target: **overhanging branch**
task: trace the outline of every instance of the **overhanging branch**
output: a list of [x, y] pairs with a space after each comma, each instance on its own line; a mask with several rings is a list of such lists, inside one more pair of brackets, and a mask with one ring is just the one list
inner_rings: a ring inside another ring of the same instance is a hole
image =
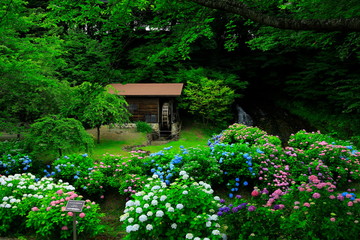
[[271, 16], [249, 8], [243, 3], [239, 1], [233, 0], [188, 0], [201, 5], [210, 8], [216, 9], [223, 10], [227, 12], [237, 14], [242, 16], [264, 25], [282, 29], [301, 30], [329, 31], [350, 31], [355, 32], [360, 31], [360, 18], [351, 18], [347, 19], [343, 18], [337, 19], [298, 19], [286, 18]]

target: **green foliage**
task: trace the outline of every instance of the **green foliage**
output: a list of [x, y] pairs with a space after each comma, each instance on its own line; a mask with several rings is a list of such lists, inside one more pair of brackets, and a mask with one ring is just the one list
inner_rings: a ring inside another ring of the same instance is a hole
[[37, 154], [43, 151], [59, 151], [60, 155], [62, 155], [62, 151], [70, 151], [75, 149], [84, 150], [90, 151], [93, 146], [93, 139], [91, 135], [87, 133], [83, 127], [80, 122], [75, 119], [69, 118], [63, 118], [56, 116], [50, 116], [39, 119], [36, 123], [32, 124], [29, 134], [26, 138], [27, 146], [33, 152]]
[[153, 238], [164, 239], [178, 239], [179, 237], [190, 239], [198, 237], [202, 238], [206, 237], [210, 239], [221, 239], [218, 222], [218, 216], [214, 214], [220, 197], [213, 197], [211, 186], [203, 182], [198, 183], [190, 180], [186, 172], [182, 171], [179, 178], [172, 184], [168, 186], [157, 179], [149, 179], [142, 191], [134, 195], [132, 200], [129, 200], [126, 204], [125, 213], [120, 218], [127, 233], [125, 239]]
[[225, 85], [222, 80], [213, 80], [205, 78], [202, 78], [195, 82], [189, 81], [185, 87], [183, 91], [183, 95], [181, 103], [181, 107], [187, 110], [192, 114], [197, 117], [201, 118], [204, 122], [209, 123], [217, 124], [220, 126], [228, 124], [226, 123], [233, 117], [228, 113], [231, 111], [231, 107], [237, 95], [234, 90]]
[[64, 36], [64, 40], [61, 47], [65, 50], [61, 56], [67, 64], [56, 70], [59, 72], [59, 78], [67, 81], [75, 85], [79, 85], [85, 81], [93, 83], [105, 84], [113, 82], [104, 76], [109, 75], [110, 69], [108, 51], [106, 46], [107, 42], [99, 42], [99, 40], [93, 39], [86, 33], [80, 30], [75, 29], [68, 32], [68, 34]]
[[143, 133], [149, 133], [153, 132], [153, 130], [150, 124], [146, 123], [147, 122], [138, 121], [136, 123], [135, 121], [137, 131]]
[[12, 154], [21, 152], [23, 150], [24, 146], [24, 141], [12, 140], [7, 140], [5, 141], [0, 141], [0, 155]]
[[[2, 116], [6, 116], [5, 121], [11, 123], [15, 129], [12, 131], [19, 132], [18, 125], [25, 122], [30, 123], [43, 115], [56, 113], [61, 106], [62, 102], [66, 100], [65, 84], [60, 83], [53, 78], [55, 74], [54, 69], [64, 63], [58, 56], [60, 55], [60, 41], [58, 37], [49, 33], [49, 25], [44, 21], [45, 13], [39, 9], [35, 10], [26, 8], [24, 1], [9, 1], [5, 0], [0, 3], [0, 35], [2, 36], [0, 40], [0, 75], [1, 79], [0, 96], [0, 111]], [[9, 131], [12, 126], [8, 126]]]

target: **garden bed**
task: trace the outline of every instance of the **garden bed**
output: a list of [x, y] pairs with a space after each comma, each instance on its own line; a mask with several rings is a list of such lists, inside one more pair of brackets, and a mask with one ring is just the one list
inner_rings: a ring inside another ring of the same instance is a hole
[[[0, 197], [3, 201], [0, 211], [2, 223], [0, 230], [3, 236], [25, 234], [43, 239], [49, 238], [64, 239], [71, 237], [71, 214], [62, 210], [65, 201], [71, 199], [87, 199], [83, 215], [79, 218], [79, 238], [96, 240], [105, 239], [222, 239], [225, 235], [230, 239], [278, 239], [281, 231], [281, 239], [351, 239], [360, 235], [360, 208], [357, 188], [360, 178], [360, 153], [348, 142], [335, 139], [317, 132], [308, 133], [302, 130], [291, 136], [285, 148], [278, 137], [269, 135], [259, 129], [238, 124], [234, 124], [220, 134], [210, 139], [207, 146], [187, 147], [181, 146], [162, 146], [162, 150], [149, 152], [142, 150], [131, 151], [126, 156], [120, 155], [106, 154], [97, 160], [86, 154], [74, 154], [58, 158], [49, 165], [30, 173], [24, 173], [32, 170], [33, 159], [22, 154], [14, 155], [2, 155], [1, 184]], [[14, 223], [18, 225], [17, 232], [12, 232]]]

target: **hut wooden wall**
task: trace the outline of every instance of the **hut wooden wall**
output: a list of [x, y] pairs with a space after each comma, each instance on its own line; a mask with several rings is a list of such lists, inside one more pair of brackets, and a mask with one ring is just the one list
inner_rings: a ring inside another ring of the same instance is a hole
[[159, 98], [149, 97], [126, 97], [126, 101], [127, 101], [129, 105], [128, 108], [132, 115], [131, 119], [133, 122], [140, 121], [155, 123], [159, 123]]

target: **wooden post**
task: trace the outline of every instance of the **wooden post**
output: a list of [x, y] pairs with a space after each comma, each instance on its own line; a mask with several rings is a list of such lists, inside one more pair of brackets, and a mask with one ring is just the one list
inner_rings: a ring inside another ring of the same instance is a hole
[[76, 231], [76, 213], [74, 213], [73, 216], [73, 240], [77, 240]]

